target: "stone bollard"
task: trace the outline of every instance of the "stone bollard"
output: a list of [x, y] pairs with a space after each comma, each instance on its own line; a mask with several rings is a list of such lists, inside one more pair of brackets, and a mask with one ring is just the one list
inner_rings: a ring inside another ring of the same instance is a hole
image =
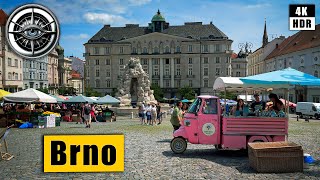
[[134, 117], [133, 112], [131, 112], [131, 119], [135, 118]]
[[166, 118], [167, 114], [165, 111], [163, 114], [164, 118]]
[[305, 118], [305, 122], [309, 122], [309, 116], [306, 116]]
[[295, 117], [297, 118], [297, 121], [299, 121], [299, 116]]

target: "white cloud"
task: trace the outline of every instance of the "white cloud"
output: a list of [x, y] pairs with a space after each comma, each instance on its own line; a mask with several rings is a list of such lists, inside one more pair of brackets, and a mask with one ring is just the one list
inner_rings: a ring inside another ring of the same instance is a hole
[[246, 8], [251, 9], [262, 8], [271, 6], [271, 4], [266, 3], [264, 4], [255, 4], [247, 5]]
[[87, 34], [84, 34], [82, 33], [78, 35], [67, 35], [62, 37], [62, 38], [70, 40], [77, 40], [84, 39], [88, 39], [91, 37]]
[[94, 24], [124, 24], [128, 22], [130, 22], [121, 16], [104, 13], [87, 13], [84, 15], [84, 19], [88, 22]]
[[142, 5], [147, 4], [151, 2], [151, 0], [128, 0], [131, 5], [139, 6]]

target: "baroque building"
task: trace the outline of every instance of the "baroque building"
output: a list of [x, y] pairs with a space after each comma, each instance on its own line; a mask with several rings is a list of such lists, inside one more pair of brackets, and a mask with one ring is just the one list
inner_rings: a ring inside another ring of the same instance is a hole
[[113, 27], [106, 25], [84, 44], [85, 48], [84, 56], [86, 60], [85, 69], [85, 86], [90, 87], [104, 94], [110, 94], [115, 91], [119, 84], [119, 81], [127, 63], [129, 62], [130, 57], [135, 57], [139, 58], [144, 71], [147, 72], [151, 83], [158, 85], [165, 91], [165, 97], [170, 98], [175, 96], [179, 97], [178, 89], [187, 86], [193, 88], [197, 94], [208, 94], [213, 92], [212, 88], [215, 78], [222, 76], [231, 76], [231, 63], [230, 58], [232, 53], [231, 48], [232, 41], [220, 30], [211, 22], [208, 25], [201, 22], [187, 22], [182, 25], [171, 26], [165, 19], [163, 15], [158, 10], [147, 27], [141, 27], [137, 24], [126, 24], [125, 27]]
[[44, 56], [44, 57], [33, 59], [25, 59], [23, 60], [23, 64], [24, 68], [23, 69], [24, 77], [23, 81], [24, 85], [24, 89], [32, 88], [37, 89], [44, 89], [48, 88], [48, 56]]
[[48, 56], [48, 66], [47, 71], [48, 69], [48, 75], [49, 93], [53, 94], [57, 94], [57, 89], [59, 85], [58, 82], [59, 78], [58, 73], [58, 54], [56, 50], [54, 49]]
[[6, 13], [1, 9], [0, 10], [0, 88], [6, 90], [10, 92], [15, 92], [19, 91], [23, 89], [23, 68], [22, 57], [18, 56], [15, 52], [13, 52], [6, 42], [5, 37], [5, 28], [7, 17], [8, 17]]

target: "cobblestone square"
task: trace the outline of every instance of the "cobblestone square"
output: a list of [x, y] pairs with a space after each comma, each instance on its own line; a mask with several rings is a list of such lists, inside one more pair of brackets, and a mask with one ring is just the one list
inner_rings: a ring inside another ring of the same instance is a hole
[[[213, 145], [196, 145], [188, 144], [188, 147], [184, 154], [180, 155], [173, 154], [170, 148], [170, 141], [172, 137], [172, 130], [169, 119], [165, 119], [163, 124], [156, 126], [141, 126], [137, 118], [133, 120], [125, 117], [120, 117], [118, 121], [111, 123], [93, 123], [92, 128], [89, 129], [80, 124], [70, 123], [62, 123], [60, 127], [44, 129], [12, 129], [7, 138], [9, 146], [9, 150], [15, 157], [9, 161], [0, 161], [0, 179], [320, 179], [320, 166], [319, 162], [300, 173], [268, 174], [262, 174], [256, 173], [249, 167], [248, 158], [246, 154], [240, 151], [216, 151]], [[101, 134], [103, 133], [107, 134], [114, 133], [125, 133], [125, 172], [121, 173], [43, 173], [42, 166], [42, 134]], [[303, 120], [297, 122], [293, 117], [289, 123], [289, 141], [302, 145], [305, 153], [309, 153], [317, 160], [319, 160], [320, 154], [320, 120], [312, 120], [308, 123]]]

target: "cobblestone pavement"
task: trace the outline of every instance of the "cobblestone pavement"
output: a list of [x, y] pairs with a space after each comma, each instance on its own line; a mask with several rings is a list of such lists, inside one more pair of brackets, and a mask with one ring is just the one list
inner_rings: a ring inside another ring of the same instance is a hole
[[[9, 161], [0, 161], [0, 179], [320, 179], [320, 165], [319, 161], [313, 166], [301, 173], [267, 174], [262, 174], [256, 173], [249, 167], [247, 155], [240, 151], [216, 151], [212, 145], [196, 145], [188, 144], [188, 148], [183, 155], [176, 155], [172, 153], [169, 144], [172, 137], [172, 129], [167, 118], [161, 126], [141, 126], [136, 118], [134, 121], [123, 117], [116, 122], [110, 123], [94, 123], [91, 129], [86, 129], [81, 125], [73, 123], [62, 123], [61, 127], [45, 129], [13, 129], [8, 136], [9, 150], [16, 157]], [[42, 134], [86, 134], [117, 133], [121, 132], [125, 134], [125, 173], [42, 173]], [[308, 123], [300, 120], [299, 122], [291, 118], [289, 126], [289, 140], [302, 145], [305, 153], [310, 153], [315, 159], [320, 160], [320, 121], [312, 120]]]

